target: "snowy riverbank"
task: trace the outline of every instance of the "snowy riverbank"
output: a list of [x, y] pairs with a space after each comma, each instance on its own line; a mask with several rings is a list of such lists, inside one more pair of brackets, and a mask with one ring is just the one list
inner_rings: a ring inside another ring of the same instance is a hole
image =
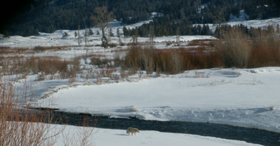
[[[278, 132], [280, 131], [279, 117], [280, 101], [279, 103], [280, 68], [273, 68], [241, 69], [210, 69], [187, 72], [172, 76], [168, 76], [163, 75], [159, 78], [155, 78], [145, 79], [138, 82], [128, 82], [98, 85], [88, 86], [79, 86], [75, 88], [64, 89], [45, 99], [39, 100], [37, 106], [44, 107], [58, 108], [62, 111], [69, 112], [77, 112], [95, 114], [102, 114], [114, 117], [121, 117], [126, 118], [130, 116], [135, 116], [141, 119], [166, 121], [170, 120], [179, 121], [187, 121], [216, 123], [258, 128]], [[269, 109], [274, 106], [273, 110]]]

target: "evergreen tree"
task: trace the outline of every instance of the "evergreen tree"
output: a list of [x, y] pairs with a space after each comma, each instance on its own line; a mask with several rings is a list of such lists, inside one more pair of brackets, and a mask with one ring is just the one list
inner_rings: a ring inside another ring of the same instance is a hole
[[117, 30], [117, 37], [120, 37], [119, 27]]
[[65, 38], [70, 35], [66, 32], [64, 32], [62, 38]]
[[37, 36], [41, 34], [39, 32], [38, 29], [35, 30], [35, 35]]
[[204, 24], [201, 32], [201, 35], [210, 35], [210, 30], [209, 26]]
[[267, 29], [268, 33], [269, 34], [275, 33], [274, 32], [274, 30], [273, 25], [269, 25]]
[[82, 40], [81, 41], [80, 28], [80, 24], [78, 27], [78, 35], [77, 33], [78, 39], [78, 46], [80, 47]]
[[5, 38], [10, 38], [8, 31], [4, 31], [4, 35], [3, 33], [4, 37]]
[[150, 41], [153, 45], [155, 35], [154, 31], [154, 27], [155, 26], [151, 25], [149, 27], [149, 35]]
[[90, 37], [91, 36], [94, 34], [92, 30], [92, 29], [89, 28], [88, 32]]
[[192, 35], [193, 34], [192, 31], [191, 27], [187, 27], [186, 34], [187, 35]]
[[178, 26], [176, 29], [176, 42], [178, 43], [180, 40], [180, 28]]
[[120, 36], [119, 27], [117, 30], [117, 34], [118, 40], [120, 45], [122, 45], [121, 34]]
[[88, 42], [89, 30], [87, 29], [86, 28], [84, 34], [85, 46], [89, 43]]
[[129, 32], [127, 28], [124, 26], [123, 29], [124, 37], [128, 37], [129, 36]]
[[138, 41], [138, 32], [137, 28], [133, 29], [132, 31], [133, 43], [137, 43]]

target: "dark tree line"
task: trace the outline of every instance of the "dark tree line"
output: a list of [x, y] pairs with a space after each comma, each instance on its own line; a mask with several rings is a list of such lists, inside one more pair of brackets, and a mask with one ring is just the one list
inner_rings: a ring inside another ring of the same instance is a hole
[[141, 37], [149, 37], [152, 35], [159, 37], [157, 36], [162, 36], [181, 35], [213, 35], [213, 33], [211, 31], [209, 26], [204, 24], [202, 26], [200, 25], [183, 27], [177, 26], [171, 26], [173, 25], [166, 26], [156, 25], [152, 23], [148, 24], [145, 24], [138, 28], [132, 29], [128, 29], [125, 27], [123, 27], [124, 37], [136, 36], [134, 35], [136, 34]]
[[[73, 30], [78, 29], [78, 26], [85, 28], [91, 26], [90, 18], [94, 13], [94, 8], [99, 7], [106, 6], [109, 12], [113, 12], [117, 20], [121, 21], [124, 24], [130, 24], [149, 19], [152, 12], [157, 12], [163, 14], [163, 16], [159, 15], [154, 19], [154, 23], [149, 25], [153, 25], [157, 36], [166, 35], [170, 35], [176, 33], [176, 28], [179, 27], [181, 34], [195, 34], [199, 31], [194, 31], [191, 24], [205, 24], [210, 23], [219, 24], [229, 20], [230, 13], [238, 16], [240, 10], [244, 9], [251, 19], [259, 18], [264, 19], [272, 17], [279, 17], [280, 13], [279, 9], [276, 9], [276, 3], [272, 0], [132, 0], [53, 0], [32, 0], [34, 1], [14, 17], [10, 19], [6, 26], [0, 28], [0, 33], [4, 33], [6, 30], [11, 35], [21, 35], [25, 36], [32, 35], [36, 35], [40, 32], [52, 32], [58, 29], [66, 29]], [[139, 29], [139, 35], [147, 35], [146, 28], [151, 26], [144, 26]]]
[[[214, 31], [213, 33], [209, 26], [205, 24], [201, 25], [194, 25], [186, 27], [182, 27], [178, 26], [177, 27], [173, 26], [164, 27], [164, 30], [162, 26], [158, 26], [152, 23], [148, 23], [150, 24], [145, 24], [142, 26], [138, 28], [132, 29], [128, 29], [125, 27], [123, 27], [124, 37], [128, 37], [135, 36], [137, 33], [137, 36], [144, 37], [148, 37], [151, 35], [160, 36], [181, 35], [213, 35], [218, 38], [222, 38], [224, 33], [234, 30], [240, 30], [245, 34], [253, 38], [256, 38], [265, 36], [270, 35], [274, 33], [280, 33], [280, 28], [279, 24], [275, 25], [276, 26], [270, 25], [265, 29], [260, 28], [260, 27], [256, 28], [252, 27], [248, 27], [242, 24], [236, 26], [226, 25], [219, 25], [215, 26]], [[151, 27], [153, 31], [153, 34], [151, 34]]]
[[218, 26], [215, 30], [215, 31], [214, 35], [218, 38], [223, 38], [223, 35], [227, 32], [229, 32], [233, 30], [239, 30], [243, 33], [248, 35], [249, 37], [254, 38], [263, 37], [276, 33], [280, 33], [280, 27], [278, 23], [276, 26], [270, 25], [265, 29], [263, 29], [259, 27], [258, 28], [248, 27], [242, 24], [236, 26], [224, 25]]

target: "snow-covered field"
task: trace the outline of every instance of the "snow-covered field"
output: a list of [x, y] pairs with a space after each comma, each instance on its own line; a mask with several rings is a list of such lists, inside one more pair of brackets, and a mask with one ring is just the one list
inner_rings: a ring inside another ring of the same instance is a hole
[[[17, 48], [21, 47], [26, 48], [33, 48], [37, 46], [78, 46], [78, 38], [74, 36], [75, 31], [67, 30], [61, 31], [63, 30], [58, 30], [60, 31], [54, 31], [56, 32], [50, 34], [44, 33], [42, 33], [38, 36], [23, 37], [21, 36], [12, 36], [8, 39], [0, 39], [0, 47], [6, 47]], [[215, 39], [214, 37], [210, 36], [181, 36], [179, 41], [184, 41], [186, 42], [194, 40], [205, 39]], [[101, 36], [99, 35], [95, 35], [88, 37], [88, 41], [87, 45], [100, 45], [101, 43]], [[165, 37], [158, 37], [154, 39], [154, 42], [158, 43], [169, 42], [175, 42], [176, 40], [176, 36], [167, 36]], [[123, 43], [132, 43], [132, 39], [131, 37], [125, 38], [122, 37], [121, 39]], [[137, 42], [149, 42], [149, 38], [139, 37]], [[114, 43], [119, 44], [118, 39], [117, 37], [111, 37], [111, 43]], [[66, 31], [69, 35], [67, 38], [63, 39], [62, 34]], [[84, 48], [84, 40], [82, 43], [82, 47]], [[85, 30], [81, 30], [82, 34]], [[98, 30], [95, 28], [93, 28], [93, 30]]]
[[[3, 78], [13, 81], [13, 85], [17, 91], [15, 95], [21, 95], [25, 91], [24, 87], [28, 88], [26, 100], [28, 100], [27, 104], [37, 107], [45, 107], [58, 108], [62, 111], [73, 112], [108, 115], [114, 117], [127, 118], [131, 116], [147, 120], [172, 121], [185, 121], [219, 123], [245, 127], [251, 127], [263, 129], [271, 131], [280, 132], [280, 100], [279, 96], [280, 78], [280, 67], [263, 67], [265, 68], [245, 69], [224, 69], [218, 68], [199, 70], [186, 71], [176, 75], [169, 75], [161, 74], [161, 76], [141, 74], [141, 79], [139, 73], [117, 82], [113, 81], [105, 77], [101, 79], [105, 82], [98, 84], [96, 79], [92, 79], [84, 80], [78, 77], [74, 83], [70, 83], [68, 79], [37, 81], [37, 75], [31, 74], [25, 79], [16, 80], [17, 76], [6, 76]], [[24, 56], [58, 56], [64, 59], [70, 59], [81, 55], [85, 55], [87, 49], [91, 53], [103, 55], [107, 58], [113, 58], [115, 50], [128, 48], [125, 46], [121, 46], [105, 49], [95, 45], [100, 45], [101, 36], [95, 35], [88, 38], [90, 47], [81, 46], [77, 48], [78, 42], [74, 35], [75, 31], [65, 30], [58, 30], [53, 33], [42, 33], [38, 36], [23, 37], [19, 36], [12, 36], [9, 38], [0, 39], [0, 47], [5, 47], [18, 48], [22, 47], [31, 49], [36, 46], [70, 46], [60, 51], [47, 51], [39, 53], [26, 55], [24, 54], [13, 54]], [[95, 128], [94, 143], [97, 145], [113, 145], [111, 144], [126, 145], [251, 145], [244, 142], [228, 140], [184, 134], [165, 133], [153, 131], [142, 131], [135, 137], [125, 135], [125, 130], [119, 130], [99, 129]], [[280, 18], [265, 20], [257, 20], [238, 22], [229, 22], [228, 24], [234, 25], [243, 24], [248, 26], [265, 28], [267, 25], [280, 23]], [[164, 43], [176, 41], [176, 36], [169, 36], [167, 37], [160, 37], [153, 39], [156, 43], [155, 47], [159, 49], [166, 48], [176, 48], [175, 45], [168, 46]], [[190, 40], [205, 39], [216, 39], [211, 36], [181, 36], [180, 41], [186, 46]], [[112, 25], [113, 32], [116, 34], [117, 29], [122, 27], [118, 22], [114, 21]], [[122, 42], [127, 43], [132, 42], [132, 38], [122, 38]], [[92, 67], [86, 63], [81, 58], [81, 67]], [[118, 43], [118, 37], [111, 37], [111, 43]], [[149, 39], [140, 37], [138, 42], [148, 42]], [[64, 31], [70, 35], [66, 38], [62, 38]], [[139, 26], [145, 22], [129, 26], [131, 28]], [[67, 126], [66, 131], [70, 129], [76, 129], [72, 126]], [[95, 34], [98, 28], [92, 28]], [[85, 30], [79, 31], [82, 35]], [[99, 68], [93, 67], [95, 71]]]

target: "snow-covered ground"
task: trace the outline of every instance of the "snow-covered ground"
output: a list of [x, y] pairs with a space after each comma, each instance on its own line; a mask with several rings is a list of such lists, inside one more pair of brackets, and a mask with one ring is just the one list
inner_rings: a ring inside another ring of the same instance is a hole
[[[12, 36], [8, 39], [0, 39], [0, 47], [4, 47], [19, 48], [21, 47], [26, 48], [33, 48], [37, 46], [78, 46], [78, 38], [74, 36], [75, 31], [69, 30], [58, 30], [60, 31], [56, 31], [53, 33], [42, 33], [41, 32], [39, 36], [31, 36], [27, 37], [17, 36]], [[179, 41], [185, 41], [185, 42], [194, 40], [203, 39], [215, 39], [214, 37], [210, 36], [181, 36]], [[88, 41], [87, 45], [100, 45], [101, 43], [101, 36], [99, 35], [88, 36]], [[164, 37], [156, 37], [153, 41], [157, 43], [168, 42], [175, 42], [176, 40], [176, 36], [168, 36]], [[132, 43], [132, 39], [131, 37], [127, 37], [127, 38], [122, 37], [121, 40], [124, 43]], [[139, 37], [138, 40], [139, 43], [149, 42], [149, 38], [141, 37]], [[111, 43], [119, 44], [119, 39], [116, 37], [111, 37]], [[70, 35], [66, 38], [62, 38], [62, 34], [66, 32]], [[82, 38], [83, 42], [81, 44], [83, 49], [84, 47], [84, 39]], [[97, 28], [93, 28], [93, 30], [97, 30]], [[81, 29], [81, 33], [85, 32]]]
[[[127, 135], [125, 130], [115, 130], [95, 128], [92, 135], [88, 138], [88, 142], [92, 145], [110, 146], [114, 145], [125, 146], [171, 146], [171, 145], [182, 146], [188, 145], [193, 146], [201, 145], [214, 146], [257, 146], [257, 144], [252, 144], [241, 141], [229, 140], [217, 138], [192, 135], [186, 134], [182, 134], [166, 133], [154, 131], [140, 131], [140, 133], [137, 133], [137, 136], [131, 136]], [[78, 133], [86, 131], [88, 132], [92, 130], [92, 128], [87, 128], [71, 126], [66, 126], [66, 127], [63, 133], [64, 135], [68, 135], [73, 137], [71, 140], [75, 142], [79, 141], [79, 137]], [[65, 144], [62, 134], [59, 134], [60, 138], [57, 139], [55, 146], [61, 146]], [[56, 125], [55, 129], [61, 129], [61, 126]]]

